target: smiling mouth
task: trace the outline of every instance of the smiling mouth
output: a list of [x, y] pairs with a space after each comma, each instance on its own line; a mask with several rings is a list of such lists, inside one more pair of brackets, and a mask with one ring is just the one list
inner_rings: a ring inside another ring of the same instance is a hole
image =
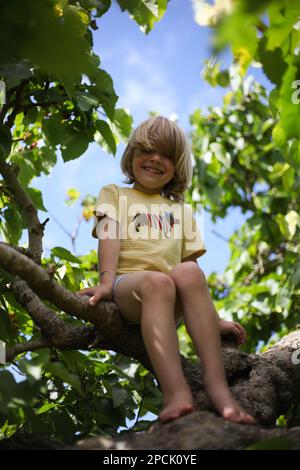
[[152, 168], [148, 167], [143, 167], [144, 170], [150, 173], [155, 174], [163, 174], [163, 172], [159, 170], [156, 170]]

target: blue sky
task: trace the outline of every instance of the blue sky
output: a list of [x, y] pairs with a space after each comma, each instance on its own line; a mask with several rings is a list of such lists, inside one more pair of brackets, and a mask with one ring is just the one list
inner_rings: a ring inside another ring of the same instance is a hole
[[[227, 92], [222, 88], [213, 88], [201, 79], [201, 71], [204, 65], [203, 61], [210, 57], [211, 32], [209, 28], [201, 27], [195, 23], [192, 1], [171, 0], [165, 16], [147, 36], [143, 34], [136, 23], [114, 3], [108, 13], [97, 21], [99, 29], [94, 32], [94, 49], [101, 59], [101, 67], [110, 74], [114, 82], [114, 87], [119, 99], [116, 107], [123, 107], [130, 111], [134, 119], [134, 126], [147, 117], [149, 111], [156, 111], [165, 116], [169, 117], [175, 113], [178, 117], [178, 123], [188, 134], [189, 130], [189, 115], [197, 108], [205, 111], [209, 105], [222, 105], [222, 96]], [[83, 198], [86, 194], [97, 195], [102, 186], [111, 183], [125, 186], [120, 168], [120, 160], [125, 144], [120, 144], [115, 157], [106, 153], [96, 144], [92, 144], [84, 155], [78, 159], [65, 163], [58, 154], [58, 163], [50, 176], [43, 176], [34, 180], [32, 185], [42, 191], [45, 206], [51, 214], [38, 212], [42, 223], [48, 215], [51, 219], [46, 226], [44, 241], [44, 253], [47, 257], [51, 248], [55, 246], [63, 246], [72, 251], [71, 239], [55, 221], [52, 213], [70, 234], [76, 228], [78, 219], [81, 212], [80, 202], [71, 208], [64, 203], [69, 188], [76, 188]], [[228, 244], [214, 234], [213, 229], [227, 239], [243, 222], [243, 217], [238, 210], [233, 210], [225, 220], [218, 221], [216, 225], [212, 224], [206, 212], [204, 219], [204, 238], [208, 251], [199, 262], [207, 275], [213, 271], [222, 273], [229, 258]], [[76, 239], [75, 254], [80, 255], [97, 248], [97, 241], [91, 237], [91, 223], [83, 221]], [[260, 70], [254, 69], [256, 78], [264, 85], [270, 87]], [[231, 58], [228, 52], [221, 57], [225, 66], [230, 64]], [[21, 241], [27, 244], [27, 234]]]

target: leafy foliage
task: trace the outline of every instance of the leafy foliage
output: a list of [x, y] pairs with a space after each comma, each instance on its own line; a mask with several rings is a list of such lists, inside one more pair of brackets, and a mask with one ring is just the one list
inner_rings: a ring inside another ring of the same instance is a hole
[[[132, 129], [132, 118], [125, 110], [115, 107], [118, 99], [111, 76], [100, 66], [102, 60], [93, 52], [93, 31], [98, 28], [96, 21], [109, 10], [112, 1], [84, 0], [49, 0], [20, 2], [13, 0], [0, 5], [1, 26], [0, 31], [0, 42], [7, 45], [0, 50], [0, 78], [6, 84], [6, 100], [0, 109], [0, 158], [6, 161], [15, 172], [19, 183], [31, 200], [35, 208], [46, 212], [41, 192], [31, 186], [33, 178], [50, 173], [56, 163], [58, 150], [65, 162], [78, 158], [85, 152], [91, 142], [97, 142], [104, 150], [115, 155], [117, 144], [129, 136]], [[129, 427], [134, 431], [143, 430], [150, 423], [143, 418], [149, 410], [157, 414], [162, 402], [154, 380], [140, 364], [109, 351], [61, 351], [51, 348], [19, 355], [14, 361], [13, 369], [3, 366], [0, 372], [0, 438], [8, 437], [21, 428], [38, 435], [52, 436], [70, 443], [79, 438], [89, 435], [116, 435]], [[0, 338], [10, 346], [41, 338], [41, 331], [15, 299], [10, 289], [12, 277], [0, 268]], [[52, 247], [50, 257], [41, 259], [44, 269], [50, 268], [56, 281], [71, 291], [78, 290], [83, 283], [93, 285], [98, 282], [96, 252], [79, 258], [63, 247]], [[4, 178], [0, 185], [0, 230], [4, 241], [18, 246], [23, 230], [28, 226]], [[120, 8], [130, 14], [144, 32], [149, 32], [162, 17], [167, 7], [167, 0], [127, 0], [119, 2]], [[87, 196], [82, 201], [83, 217], [89, 221], [95, 200], [94, 196]], [[49, 304], [50, 308], [65, 322], [80, 326], [83, 322], [73, 319]], [[74, 204], [81, 195], [73, 188], [68, 191], [68, 204]]]
[[[300, 285], [299, 268], [300, 227], [299, 206], [299, 160], [298, 155], [300, 106], [293, 98], [294, 89], [293, 82], [300, 74], [299, 49], [300, 44], [299, 27], [299, 8], [289, 2], [248, 2], [241, 0], [237, 2], [218, 2], [205, 10], [206, 15], [198, 11], [198, 19], [201, 23], [212, 24], [216, 27], [215, 52], [220, 51], [226, 44], [231, 47], [234, 61], [229, 70], [220, 70], [220, 63], [215, 60], [206, 62], [203, 76], [213, 86], [220, 85], [229, 88], [222, 108], [210, 107], [208, 116], [203, 116], [200, 110], [196, 110], [191, 117], [193, 148], [196, 161], [192, 184], [188, 196], [190, 200], [202, 202], [214, 220], [225, 217], [231, 209], [240, 210], [245, 216], [246, 220], [242, 227], [233, 234], [229, 241], [231, 255], [228, 266], [222, 276], [212, 274], [210, 279], [216, 304], [221, 315], [240, 321], [247, 328], [249, 340], [247, 346], [254, 350], [259, 346], [263, 347], [295, 328], [300, 319], [299, 289]], [[254, 62], [259, 64], [274, 86], [268, 97], [266, 90], [251, 77], [245, 75], [248, 67]]]
[[[230, 238], [229, 243], [231, 254], [227, 268], [221, 276], [211, 273], [209, 280], [216, 306], [221, 316], [239, 321], [247, 329], [248, 339], [245, 349], [254, 351], [267, 349], [274, 342], [300, 325], [300, 275], [299, 255], [300, 251], [299, 180], [300, 117], [299, 96], [300, 60], [299, 9], [295, 3], [283, 1], [271, 2], [250, 2], [240, 1], [217, 2], [197, 12], [196, 18], [202, 24], [209, 24], [215, 26], [214, 47], [215, 55], [227, 45], [231, 47], [234, 60], [229, 70], [221, 70], [216, 58], [206, 62], [203, 77], [213, 86], [229, 87], [222, 108], [210, 107], [208, 115], [203, 116], [200, 110], [196, 110], [191, 117], [193, 148], [196, 162], [192, 185], [188, 196], [190, 201], [195, 200], [202, 202], [215, 221], [234, 209], [243, 212], [246, 221]], [[247, 68], [252, 64], [259, 65], [273, 86], [270, 94], [250, 76], [246, 76]], [[248, 449], [272, 449], [295, 448], [293, 443], [286, 439], [277, 438], [256, 444]], [[288, 426], [299, 421], [299, 410], [290, 411], [278, 424]]]

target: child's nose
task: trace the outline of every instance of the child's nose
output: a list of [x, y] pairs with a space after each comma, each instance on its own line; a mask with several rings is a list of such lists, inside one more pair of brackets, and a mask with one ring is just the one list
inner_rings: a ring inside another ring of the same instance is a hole
[[161, 159], [161, 157], [159, 153], [153, 153], [152, 157], [151, 155], [151, 160], [158, 161], [162, 160]]

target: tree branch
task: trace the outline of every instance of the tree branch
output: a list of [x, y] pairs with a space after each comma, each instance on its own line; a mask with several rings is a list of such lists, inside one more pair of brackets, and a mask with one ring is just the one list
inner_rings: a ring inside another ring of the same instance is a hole
[[118, 308], [114, 303], [107, 301], [102, 301], [94, 307], [89, 305], [87, 296], [79, 296], [69, 291], [55, 281], [46, 270], [39, 266], [33, 261], [6, 244], [0, 243], [0, 265], [8, 272], [25, 280], [32, 290], [40, 297], [51, 302], [58, 308], [68, 314], [89, 322], [93, 323], [103, 338], [105, 338], [111, 349], [122, 354], [133, 357], [142, 362], [151, 371], [151, 366], [138, 328], [128, 327], [122, 320]]
[[46, 339], [40, 338], [42, 339], [38, 339], [21, 343], [16, 344], [6, 349], [6, 362], [12, 362], [16, 356], [25, 352], [33, 351], [44, 348], [50, 347], [50, 342]]
[[[153, 424], [148, 432], [122, 434], [121, 438], [116, 439], [99, 436], [79, 440], [72, 449], [81, 450], [93, 449], [98, 450], [137, 450], [141, 449], [154, 450], [206, 450], [217, 450], [244, 449], [262, 440], [277, 438], [285, 439], [285, 443], [296, 449], [300, 449], [300, 427], [285, 429], [274, 427], [274, 420], [261, 426], [259, 424], [255, 426], [236, 424], [226, 421], [202, 406], [202, 411], [198, 410], [168, 423], [163, 424], [158, 421]], [[270, 416], [277, 416], [284, 410], [288, 409], [292, 402], [299, 399], [300, 371], [299, 366], [293, 362], [292, 358], [295, 351], [300, 351], [300, 329], [284, 338], [265, 353], [260, 356], [242, 353], [228, 345], [223, 350], [226, 369], [230, 382], [234, 384], [232, 391], [240, 402], [253, 401], [255, 406], [266, 412]], [[61, 448], [61, 443], [50, 440], [44, 441], [40, 438], [17, 433], [10, 439], [6, 439], [0, 443], [0, 449], [28, 448], [32, 449], [45, 448]], [[197, 371], [194, 364], [189, 372], [191, 376]], [[199, 367], [197, 369], [198, 390], [199, 392]], [[65, 444], [65, 448], [71, 448]]]
[[282, 429], [274, 426], [275, 421], [278, 416], [289, 409], [292, 404], [299, 401], [300, 377], [300, 367], [293, 358], [297, 351], [300, 359], [300, 329], [285, 337], [261, 356], [243, 353], [229, 345], [223, 349], [226, 372], [230, 383], [234, 383], [231, 390], [240, 403], [255, 414], [258, 422], [264, 424], [255, 426], [235, 424], [224, 420], [213, 412], [205, 411], [196, 411], [166, 424], [155, 422], [150, 431], [142, 434], [130, 433], [124, 438], [116, 440], [99, 436], [78, 441], [74, 448], [81, 449], [123, 449], [127, 450], [138, 449], [176, 449], [180, 450], [197, 449], [219, 450], [224, 449], [243, 449], [262, 440], [274, 438], [281, 438], [288, 439], [288, 443], [296, 449], [300, 449], [300, 426], [289, 429]]
[[61, 350], [84, 349], [90, 349], [97, 346], [107, 350], [108, 346], [105, 340], [96, 329], [95, 327], [86, 325], [74, 325], [67, 323], [63, 320], [54, 312], [42, 303], [38, 296], [33, 292], [25, 281], [16, 277], [11, 286], [16, 299], [28, 313], [35, 323], [40, 329], [44, 338], [42, 341], [46, 341], [47, 344], [40, 347], [54, 347]]
[[[300, 370], [293, 360], [293, 355], [296, 351], [300, 351], [300, 330], [296, 330], [261, 356], [243, 353], [230, 343], [223, 343], [223, 355], [226, 374], [233, 394], [245, 409], [254, 415], [258, 423], [268, 426], [274, 425], [276, 418], [287, 411], [291, 405], [299, 400], [300, 378]], [[87, 297], [75, 295], [56, 283], [45, 270], [28, 258], [7, 245], [0, 243], [0, 262], [4, 269], [12, 274], [23, 277], [35, 293], [48, 300], [69, 314], [94, 323], [102, 338], [106, 342], [107, 348], [138, 360], [151, 371], [151, 366], [145, 350], [139, 328], [127, 327], [122, 321], [116, 305], [110, 302], [102, 301], [95, 307], [89, 306]], [[193, 364], [182, 357], [182, 363], [185, 375], [193, 393], [196, 409], [204, 409], [212, 411], [204, 391], [201, 365]], [[238, 448], [246, 441], [240, 437], [240, 429], [247, 429], [247, 435], [252, 437], [252, 443], [262, 437], [262, 429], [257, 434], [256, 427], [226, 423], [219, 417], [212, 416], [213, 423], [219, 423], [220, 429], [233, 429], [229, 448]], [[198, 421], [199, 417], [206, 420], [206, 424], [210, 427], [210, 422], [203, 413], [197, 412], [162, 428], [158, 428], [158, 432], [150, 435], [158, 449], [162, 430], [170, 426], [177, 429], [173, 440], [179, 448], [184, 448], [181, 439], [183, 423], [196, 419], [199, 430], [203, 430]], [[214, 437], [214, 445], [209, 438], [211, 448], [220, 448], [220, 440]], [[36, 300], [32, 295], [27, 301], [27, 305], [33, 305]], [[24, 290], [24, 286], [19, 285], [20, 293]], [[207, 430], [204, 425], [205, 431], [203, 435], [207, 435]], [[164, 433], [164, 442], [168, 442], [169, 436], [166, 441]], [[139, 446], [144, 444], [135, 444], [131, 444]], [[66, 344], [62, 340], [61, 345]]]
[[12, 166], [7, 163], [3, 158], [0, 158], [0, 171], [10, 192], [13, 196], [19, 208], [25, 225], [28, 229], [29, 250], [33, 253], [35, 261], [40, 264], [42, 252], [42, 239], [44, 231], [44, 224], [41, 224], [38, 217], [36, 209], [31, 199], [26, 192], [25, 192], [17, 178], [16, 174]]

